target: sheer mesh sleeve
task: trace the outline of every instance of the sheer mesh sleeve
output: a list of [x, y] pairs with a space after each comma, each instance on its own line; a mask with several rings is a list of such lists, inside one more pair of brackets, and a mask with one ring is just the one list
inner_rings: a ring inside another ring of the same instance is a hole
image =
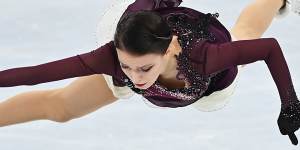
[[117, 64], [117, 60], [113, 50], [114, 46], [112, 41], [97, 49], [90, 52], [63, 59], [34, 66], [23, 67], [10, 69], [6, 70], [0, 72], [0, 87], [6, 87], [22, 85], [33, 85], [47, 82], [60, 80], [75, 77], [84, 76], [94, 74], [105, 74], [112, 75], [115, 73]]
[[270, 38], [263, 38], [265, 39], [249, 40], [231, 42], [220, 44], [209, 44], [211, 43], [200, 44], [202, 51], [193, 54], [191, 59], [200, 62], [197, 66], [197, 70], [201, 73], [207, 75], [223, 69], [232, 66], [247, 64], [255, 62], [261, 60], [265, 61], [279, 92], [282, 101], [282, 105], [286, 106], [293, 101], [298, 100], [294, 89], [291, 77], [287, 63], [285, 59], [282, 51], [279, 44], [276, 39]]

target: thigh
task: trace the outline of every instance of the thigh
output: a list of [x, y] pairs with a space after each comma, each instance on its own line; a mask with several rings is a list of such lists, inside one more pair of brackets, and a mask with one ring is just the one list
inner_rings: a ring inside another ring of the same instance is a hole
[[102, 107], [111, 103], [115, 102], [118, 98], [115, 97], [110, 89], [107, 84], [102, 74], [96, 74], [94, 75], [80, 77], [56, 93], [57, 97], [63, 101], [63, 106], [65, 107], [65, 111], [72, 117], [70, 118], [77, 118], [87, 114], [96, 110]]
[[282, 0], [255, 0], [243, 9], [236, 22], [234, 26], [231, 30], [232, 34], [239, 40], [255, 39], [260, 38], [270, 25], [274, 17], [277, 13], [282, 4]]

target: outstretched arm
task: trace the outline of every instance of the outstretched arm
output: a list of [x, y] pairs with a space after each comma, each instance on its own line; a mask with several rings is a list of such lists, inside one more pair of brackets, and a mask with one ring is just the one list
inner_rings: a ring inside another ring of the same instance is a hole
[[104, 74], [113, 75], [115, 70], [114, 68], [118, 65], [114, 53], [115, 53], [114, 49], [113, 42], [110, 42], [105, 45], [97, 49], [90, 52], [59, 60], [47, 63], [34, 66], [16, 68], [5, 70], [0, 72], [0, 87], [6, 87], [22, 85], [32, 85], [59, 80], [76, 77], [89, 75], [96, 74]]
[[[247, 64], [262, 60], [266, 63], [278, 89], [282, 102], [282, 106], [284, 107], [288, 106], [291, 102], [293, 100], [289, 94], [293, 89], [292, 85], [293, 85], [288, 66], [285, 59], [282, 51], [276, 39], [270, 38], [263, 38], [265, 39], [250, 40], [238, 41], [221, 44], [206, 44], [203, 53], [203, 57], [204, 63], [202, 67], [201, 66], [202, 73], [207, 75], [218, 71], [224, 69], [229, 68], [232, 66]], [[192, 59], [196, 59], [197, 56], [192, 55]]]
[[[293, 135], [293, 131], [294, 132], [299, 129], [300, 125], [300, 104], [294, 89], [292, 80], [287, 63], [284, 56], [279, 44], [276, 39], [272, 38], [265, 38], [263, 39], [249, 40], [230, 42], [222, 44], [212, 44], [208, 43], [201, 45], [204, 47], [198, 47], [198, 52], [195, 51], [191, 56], [193, 60], [201, 60], [205, 63], [198, 63], [197, 67], [198, 71], [202, 73], [207, 75], [233, 66], [247, 64], [262, 60], [266, 63], [274, 81], [276, 85], [282, 102], [280, 118], [279, 117], [278, 123], [282, 134], [286, 134]], [[294, 144], [297, 143], [296, 140], [292, 140]]]

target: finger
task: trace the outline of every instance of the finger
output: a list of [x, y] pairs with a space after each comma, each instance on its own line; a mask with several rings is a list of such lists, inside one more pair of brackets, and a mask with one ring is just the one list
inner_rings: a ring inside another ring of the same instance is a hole
[[289, 136], [289, 137], [292, 143], [292, 144], [297, 145], [298, 144], [298, 140], [295, 134], [293, 133], [287, 135]]

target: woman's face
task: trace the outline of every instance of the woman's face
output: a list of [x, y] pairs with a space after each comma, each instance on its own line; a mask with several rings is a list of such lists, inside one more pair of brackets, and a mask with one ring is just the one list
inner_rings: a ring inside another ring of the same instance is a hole
[[[127, 76], [134, 84], [136, 88], [142, 89], [146, 89], [150, 87], [157, 79], [162, 71], [165, 69], [167, 61], [166, 55], [156, 54], [147, 54], [140, 56], [138, 56], [132, 55], [125, 51], [118, 49], [117, 48], [117, 52], [121, 68], [123, 71]], [[137, 85], [139, 84], [144, 84], [142, 85]]]

